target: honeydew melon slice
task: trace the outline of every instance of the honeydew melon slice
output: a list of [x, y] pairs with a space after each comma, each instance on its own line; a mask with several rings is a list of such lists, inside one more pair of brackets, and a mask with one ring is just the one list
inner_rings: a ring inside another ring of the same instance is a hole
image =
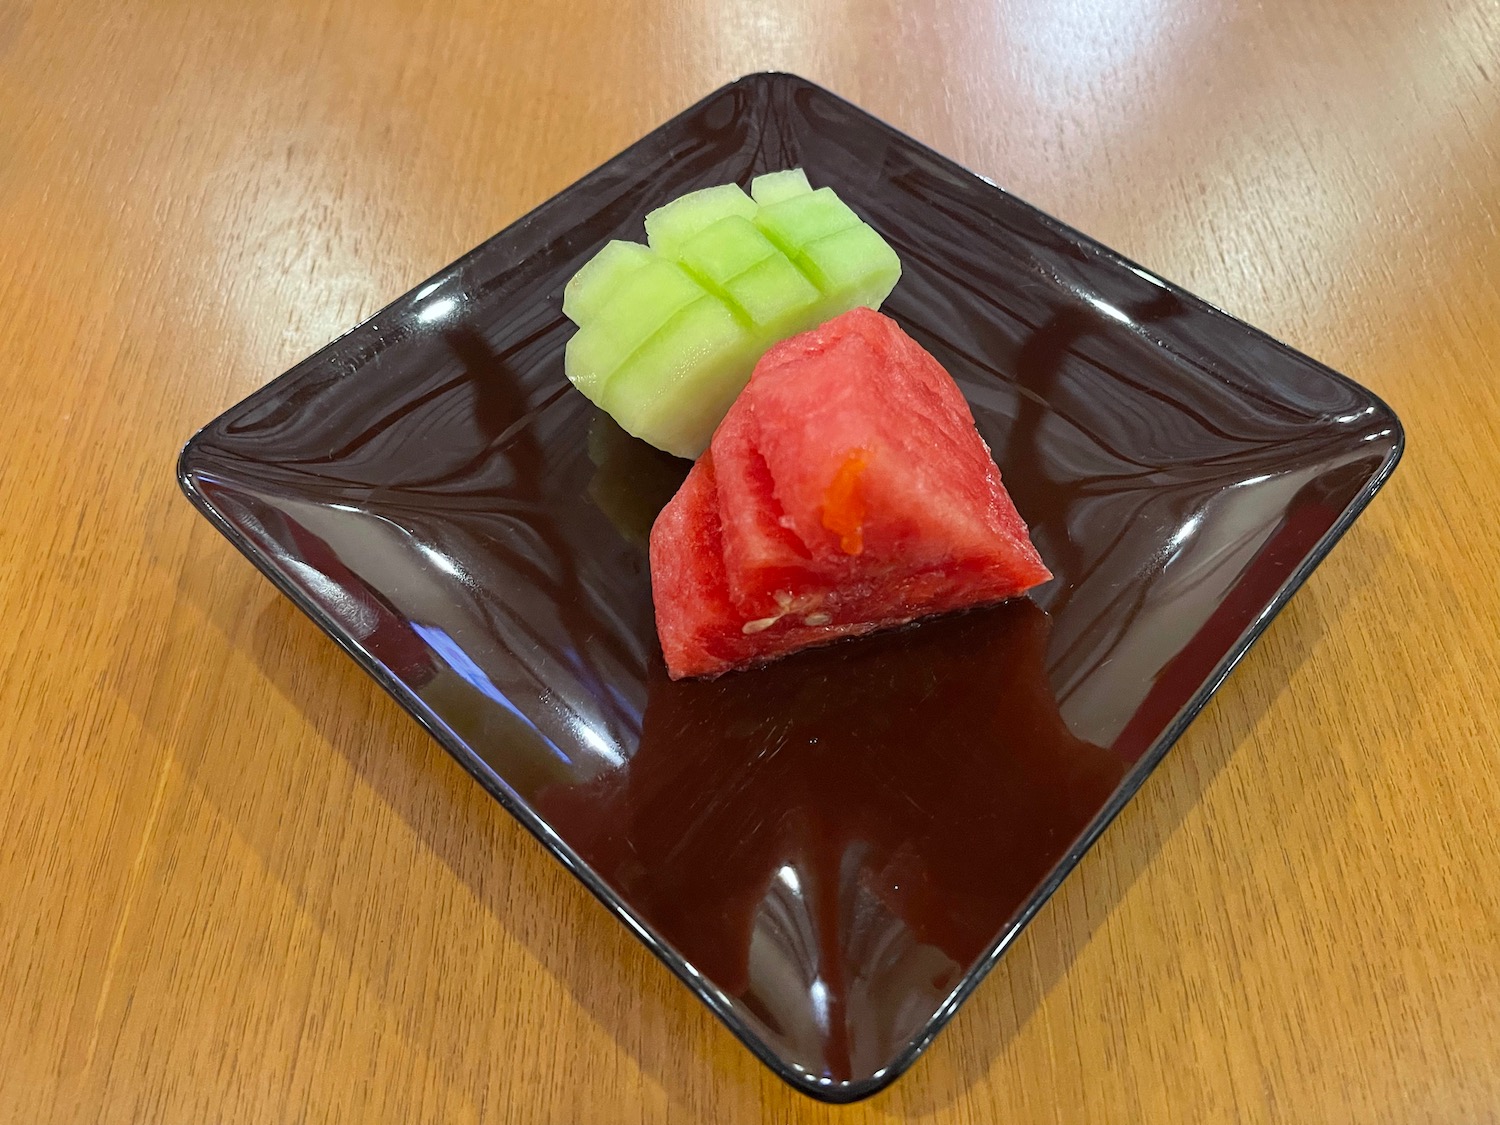
[[680, 311], [612, 374], [597, 401], [627, 431], [679, 457], [696, 458], [706, 446], [717, 424], [742, 388], [761, 351], [749, 329], [720, 301], [708, 295]]
[[761, 206], [766, 206], [797, 195], [808, 194], [813, 190], [804, 171], [800, 168], [764, 174], [754, 179], [751, 185], [750, 193], [754, 201]]
[[723, 285], [748, 269], [767, 259], [778, 255], [779, 251], [749, 219], [736, 215], [724, 218], [705, 228], [683, 243], [679, 255], [679, 262], [692, 273], [716, 285]]
[[724, 218], [735, 214], [750, 220], [757, 212], [757, 204], [737, 184], [725, 184], [688, 193], [649, 213], [644, 220], [650, 249], [668, 258], [677, 259], [684, 243], [702, 230]]
[[727, 283], [724, 288], [728, 296], [757, 330], [762, 352], [774, 343], [812, 327], [828, 318], [825, 300], [803, 272], [782, 255], [777, 254], [753, 266]]
[[732, 310], [758, 331], [763, 348], [802, 329], [810, 309], [819, 302], [820, 293], [749, 220], [733, 215], [710, 226], [684, 244], [681, 263], [710, 290], [728, 301]]
[[656, 258], [648, 248], [638, 243], [613, 239], [579, 269], [566, 285], [563, 298], [563, 314], [576, 324], [582, 324], [596, 316], [636, 272]]
[[817, 240], [861, 223], [859, 217], [827, 186], [809, 193], [793, 196], [760, 208], [755, 217], [756, 225], [779, 247], [790, 256]]
[[900, 260], [884, 239], [862, 220], [827, 187], [809, 193], [789, 196], [776, 203], [762, 207], [755, 222], [827, 298], [828, 318], [860, 305], [876, 309], [889, 294], [900, 277]]
[[580, 327], [565, 347], [566, 372], [578, 388], [633, 434], [678, 456], [694, 457], [701, 452], [763, 353], [772, 345], [860, 305], [876, 308], [899, 279], [900, 264], [893, 250], [827, 187], [813, 189], [800, 169], [758, 177], [752, 185], [754, 199], [734, 183], [692, 192], [655, 210], [645, 218], [650, 247], [619, 241], [609, 242], [576, 275], [564, 290], [564, 313]]
[[564, 359], [569, 377], [584, 394], [596, 400], [599, 391], [615, 370], [684, 307], [704, 297], [703, 289], [681, 267], [646, 251], [650, 259], [630, 273], [628, 280], [568, 342]]
[[860, 305], [876, 310], [895, 287], [901, 273], [901, 261], [888, 243], [868, 225], [860, 223], [813, 242], [803, 249], [797, 260], [799, 265], [825, 294], [835, 295], [841, 312]]

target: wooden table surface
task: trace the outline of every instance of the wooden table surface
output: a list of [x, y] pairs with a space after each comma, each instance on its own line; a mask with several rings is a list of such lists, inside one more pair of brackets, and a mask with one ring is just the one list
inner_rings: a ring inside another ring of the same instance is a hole
[[[1500, 1122], [1500, 580], [1500, 8], [1491, 0], [952, 0], [928, 6], [843, 0], [264, 0], [260, 3], [0, 0], [0, 908], [0, 1120], [7, 1123], [620, 1122]], [[829, 86], [1013, 191], [1374, 388], [1404, 417], [1409, 452], [1393, 480], [927, 1056], [890, 1090], [852, 1109], [821, 1106], [782, 1086], [380, 691], [267, 584], [177, 493], [173, 458], [197, 426], [720, 83], [755, 69], [790, 69]]]

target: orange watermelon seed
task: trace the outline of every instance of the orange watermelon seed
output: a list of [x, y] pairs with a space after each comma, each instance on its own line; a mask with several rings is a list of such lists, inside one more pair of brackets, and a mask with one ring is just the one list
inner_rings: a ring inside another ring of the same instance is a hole
[[847, 555], [856, 556], [863, 552], [863, 524], [867, 511], [864, 499], [857, 486], [859, 478], [868, 464], [869, 453], [863, 449], [857, 448], [848, 452], [825, 492], [821, 521], [824, 527], [840, 537], [840, 548]]

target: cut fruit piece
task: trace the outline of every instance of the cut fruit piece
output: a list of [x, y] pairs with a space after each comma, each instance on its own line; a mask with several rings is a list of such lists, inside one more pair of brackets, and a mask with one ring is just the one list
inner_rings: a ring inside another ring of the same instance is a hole
[[718, 221], [699, 232], [683, 244], [679, 256], [682, 265], [700, 277], [721, 285], [767, 259], [778, 255], [777, 249], [749, 219], [736, 215]]
[[650, 249], [669, 258], [677, 259], [685, 242], [704, 229], [725, 218], [736, 215], [750, 220], [757, 212], [757, 204], [737, 184], [724, 184], [688, 193], [649, 213], [644, 220]]
[[580, 326], [565, 350], [566, 373], [580, 391], [611, 413], [630, 432], [678, 456], [697, 457], [765, 349], [858, 305], [879, 306], [899, 277], [899, 261], [885, 242], [828, 188], [812, 189], [799, 169], [758, 178], [754, 188], [766, 205], [762, 207], [734, 183], [695, 191], [650, 213], [645, 220], [652, 247], [617, 241], [608, 243], [570, 282], [564, 292], [564, 312]]
[[694, 458], [701, 450], [701, 435], [712, 430], [744, 385], [743, 373], [747, 365], [753, 366], [757, 340], [723, 303], [707, 295], [678, 313], [609, 377], [598, 403], [626, 430], [679, 457]]
[[[652, 583], [659, 639], [665, 652], [697, 652], [705, 663], [712, 661], [733, 665], [751, 656], [754, 644], [724, 628], [722, 622], [734, 614], [721, 562], [722, 548], [717, 510], [717, 492], [711, 452], [703, 454], [671, 501], [665, 506], [655, 520], [650, 534]], [[657, 544], [678, 544], [677, 549], [668, 551]]]
[[566, 317], [579, 324], [598, 315], [631, 276], [655, 258], [649, 249], [637, 243], [612, 239], [571, 278], [564, 289], [563, 310]]
[[779, 252], [752, 223], [740, 216], [732, 216], [716, 223], [695, 235], [684, 244], [680, 258], [683, 267], [709, 292], [725, 302], [731, 311], [749, 327], [757, 325], [755, 319], [731, 293], [730, 288], [737, 277], [769, 260], [773, 261], [780, 258]]
[[765, 346], [812, 327], [826, 319], [827, 304], [816, 287], [785, 257], [777, 253], [729, 281], [723, 287], [727, 296], [759, 330], [759, 336]]
[[723, 569], [722, 534], [718, 513], [719, 496], [712, 452], [699, 458], [678, 492], [658, 516], [649, 536], [653, 595], [659, 637], [671, 677], [714, 676], [732, 668], [761, 663], [806, 647], [875, 630], [876, 624], [807, 624], [804, 619], [780, 617], [746, 621], [732, 600]]
[[829, 188], [823, 187], [807, 194], [794, 196], [762, 207], [755, 215], [755, 222], [784, 253], [793, 256], [815, 241], [861, 223], [857, 215]]
[[804, 171], [800, 168], [764, 174], [754, 179], [751, 185], [750, 193], [754, 201], [761, 206], [766, 206], [797, 195], [808, 194], [813, 190]]
[[[758, 365], [742, 409], [736, 408], [714, 439], [725, 485], [722, 505], [730, 584], [747, 611], [761, 616], [777, 607], [775, 570], [801, 564], [782, 536], [766, 540], [756, 498], [747, 490], [727, 486], [752, 449], [773, 482], [780, 523], [809, 554], [818, 572], [828, 576], [862, 572], [867, 556], [896, 558], [917, 577], [969, 571], [991, 560], [998, 537], [1025, 540], [1025, 531], [998, 486], [998, 474], [958, 387], [940, 365], [885, 316], [859, 309], [770, 350]], [[846, 601], [857, 593], [847, 589], [839, 595]]]
[[821, 309], [820, 292], [753, 223], [739, 216], [731, 216], [702, 231], [683, 246], [682, 265], [711, 291], [721, 296], [750, 325], [761, 330], [764, 346], [818, 323], [808, 318]]
[[798, 257], [798, 264], [824, 293], [839, 294], [846, 304], [878, 309], [900, 278], [901, 265], [896, 253], [871, 227], [861, 223], [810, 243]]
[[706, 296], [702, 288], [678, 265], [651, 254], [649, 261], [632, 271], [627, 281], [567, 344], [566, 357], [569, 378], [587, 395], [596, 399], [612, 374], [682, 309]]
[[[673, 677], [711, 675], [834, 639], [896, 626], [921, 617], [1015, 597], [1050, 577], [1004, 487], [960, 390], [943, 368], [890, 319], [861, 307], [768, 351], [714, 436], [711, 446], [652, 529], [651, 560], [659, 635]], [[685, 559], [712, 542], [715, 557]]]

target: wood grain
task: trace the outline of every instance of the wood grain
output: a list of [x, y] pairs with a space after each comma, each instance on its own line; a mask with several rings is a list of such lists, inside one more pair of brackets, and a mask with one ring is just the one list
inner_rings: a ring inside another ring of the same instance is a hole
[[[1500, 667], [1500, 523], [1500, 72], [1500, 11], [1491, 0], [942, 0], [927, 6], [872, 0], [507, 0], [266, 0], [258, 4], [0, 0], [0, 746], [0, 1122], [1107, 1122], [1500, 1122]], [[1396, 477], [922, 1063], [887, 1093], [851, 1109], [829, 1109], [786, 1090], [178, 496], [171, 471], [192, 429], [724, 80], [771, 67], [818, 80], [1117, 248], [1370, 385], [1404, 416], [1410, 449]]]

